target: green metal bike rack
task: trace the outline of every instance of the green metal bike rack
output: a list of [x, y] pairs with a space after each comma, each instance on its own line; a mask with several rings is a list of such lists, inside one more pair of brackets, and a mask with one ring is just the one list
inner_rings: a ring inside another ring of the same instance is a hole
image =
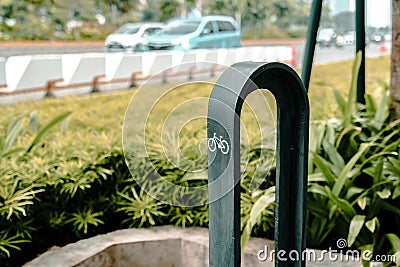
[[[323, 0], [313, 0], [311, 8], [310, 20], [308, 25], [307, 38], [303, 63], [301, 77], [304, 83], [306, 89], [308, 90], [312, 67], [316, 43], [316, 39], [321, 15]], [[364, 98], [365, 92], [365, 45], [366, 47], [365, 38], [365, 0], [356, 0], [355, 18], [356, 32], [356, 53], [360, 51], [362, 52], [362, 57], [360, 66], [358, 74], [357, 85], [357, 95], [356, 102], [364, 104], [366, 99]]]
[[[244, 62], [233, 65], [224, 72], [214, 87], [209, 100], [207, 125], [209, 166], [208, 170], [209, 178], [209, 245], [210, 266], [217, 267], [239, 267], [241, 262], [240, 230], [240, 116], [243, 103], [247, 96], [252, 92], [261, 88], [269, 90], [275, 97], [277, 104], [277, 124], [276, 187], [275, 235], [275, 251], [295, 251], [300, 255], [305, 250], [307, 179], [309, 109], [308, 96], [302, 81], [293, 69], [282, 63], [267, 63]], [[285, 261], [275, 258], [276, 266], [304, 266], [305, 264], [301, 259], [297, 261]]]
[[[277, 114], [278, 124], [277, 141], [275, 233], [275, 252], [282, 251], [286, 253], [296, 251], [299, 256], [305, 250], [307, 181], [309, 107], [307, 93], [309, 85], [323, 0], [313, 0], [312, 4], [302, 71], [300, 79], [294, 70], [286, 65], [279, 63], [267, 63], [245, 62], [239, 63], [226, 70], [219, 79], [212, 92], [209, 102], [207, 129], [209, 141], [209, 166], [208, 170], [209, 178], [209, 245], [210, 267], [239, 267], [241, 262], [240, 229], [240, 116], [243, 103], [246, 97], [255, 90], [262, 88], [270, 90], [275, 97], [277, 104]], [[362, 59], [358, 75], [357, 90], [357, 103], [365, 103], [365, 0], [356, 0], [356, 53], [362, 51]], [[305, 266], [305, 261], [301, 260], [281, 260], [278, 256], [275, 260], [275, 266]]]

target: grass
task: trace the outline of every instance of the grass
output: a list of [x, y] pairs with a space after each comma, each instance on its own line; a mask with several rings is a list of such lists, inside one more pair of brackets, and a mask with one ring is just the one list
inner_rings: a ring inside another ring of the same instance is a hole
[[[121, 134], [125, 113], [127, 113], [130, 122], [143, 120], [144, 115], [137, 111], [143, 107], [160, 92], [165, 92], [170, 86], [159, 86], [146, 89], [145, 94], [141, 93], [140, 100], [132, 106], [130, 110], [126, 111], [132, 97], [139, 92], [145, 92], [136, 90], [107, 94], [95, 94], [83, 97], [71, 97], [56, 99], [46, 99], [41, 101], [22, 103], [12, 106], [0, 106], [0, 134], [5, 135], [6, 126], [12, 117], [28, 114], [35, 109], [39, 117], [39, 122], [44, 124], [57, 115], [67, 111], [73, 111], [72, 117], [67, 134], [64, 138], [69, 139], [73, 143], [78, 143], [79, 139], [89, 150], [91, 146], [107, 147], [112, 146], [121, 146]], [[179, 131], [181, 135], [194, 129], [205, 129], [206, 125], [207, 105], [207, 99], [212, 89], [212, 83], [181, 85], [174, 90], [160, 98], [154, 107], [151, 114], [148, 118], [148, 130], [156, 136], [161, 136], [168, 128], [173, 126], [180, 127]], [[311, 110], [311, 120], [318, 120], [327, 119], [336, 115], [337, 110], [332, 91], [336, 89], [346, 96], [350, 83], [352, 61], [346, 61], [313, 67], [309, 93]], [[373, 95], [379, 93], [378, 89], [389, 84], [390, 66], [390, 58], [386, 56], [367, 60], [366, 66], [367, 72], [366, 76], [367, 86], [366, 92]], [[265, 112], [265, 103], [260, 103], [258, 95], [248, 97], [248, 106], [243, 108], [242, 117], [246, 129], [257, 129], [270, 126], [273, 121], [273, 112]], [[168, 114], [169, 122], [174, 122], [173, 118], [180, 119], [193, 115], [194, 111], [196, 119], [182, 125], [162, 124]], [[266, 100], [270, 105], [271, 110], [275, 110], [272, 96], [265, 92]], [[249, 130], [250, 140], [254, 140], [255, 136], [260, 136], [259, 130]], [[70, 146], [65, 139], [64, 146]], [[200, 136], [201, 140], [206, 136]]]
[[[352, 61], [343, 61], [345, 62], [333, 63], [314, 67], [311, 78], [310, 85], [309, 94], [311, 110], [311, 119], [314, 120], [327, 119], [337, 115], [337, 109], [333, 94], [334, 89], [340, 91], [343, 96], [347, 97], [351, 79], [351, 75]], [[390, 73], [390, 57], [387, 56], [380, 57], [366, 60], [366, 93], [376, 96], [376, 95], [381, 93], [382, 87], [389, 85]]]

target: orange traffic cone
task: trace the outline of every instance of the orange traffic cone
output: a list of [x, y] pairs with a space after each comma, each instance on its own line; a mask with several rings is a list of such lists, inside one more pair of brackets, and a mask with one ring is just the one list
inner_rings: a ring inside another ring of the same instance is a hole
[[381, 52], [385, 52], [386, 50], [385, 42], [383, 41], [382, 41], [379, 47], [379, 49]]
[[290, 63], [292, 67], [296, 67], [298, 63], [297, 60], [296, 52], [296, 48], [295, 45], [291, 45], [291, 58]]

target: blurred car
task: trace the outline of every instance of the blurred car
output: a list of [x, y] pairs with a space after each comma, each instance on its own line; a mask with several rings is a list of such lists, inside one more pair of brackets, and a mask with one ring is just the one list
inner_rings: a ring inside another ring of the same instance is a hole
[[371, 37], [372, 41], [376, 42], [377, 43], [384, 41], [384, 34], [385, 36], [384, 32], [378, 31], [377, 31], [373, 33]]
[[317, 37], [317, 44], [321, 46], [321, 47], [340, 46], [344, 45], [343, 44], [343, 38], [342, 36], [338, 36], [336, 32], [335, 32], [333, 28], [323, 28], [318, 32]]
[[164, 24], [160, 23], [129, 23], [124, 25], [114, 33], [110, 34], [105, 40], [105, 44], [107, 52], [116, 51], [141, 51], [142, 47], [141, 44], [144, 38], [159, 31], [163, 28]]
[[344, 34], [344, 43], [347, 45], [353, 45], [355, 44], [356, 36], [355, 31], [349, 31]]
[[391, 41], [391, 39], [392, 37], [390, 32], [384, 31], [377, 31], [373, 33], [371, 37], [372, 41], [379, 43], [385, 41]]
[[224, 48], [241, 47], [241, 33], [236, 22], [232, 17], [224, 16], [206, 16], [202, 17], [182, 18], [171, 20], [158, 34], [146, 37], [146, 46], [148, 50], [185, 50], [207, 48]]
[[392, 39], [392, 33], [390, 32], [388, 32], [384, 34], [384, 40], [389, 41], [393, 40]]

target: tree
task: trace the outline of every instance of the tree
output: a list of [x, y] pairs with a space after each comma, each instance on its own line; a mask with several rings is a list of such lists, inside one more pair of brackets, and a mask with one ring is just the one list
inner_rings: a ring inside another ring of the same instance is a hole
[[161, 16], [161, 20], [163, 21], [167, 21], [167, 20], [180, 15], [180, 3], [176, 0], [163, 0], [160, 5]]
[[392, 0], [392, 42], [391, 65], [391, 87], [390, 91], [391, 99], [391, 117], [393, 120], [400, 119], [400, 18], [400, 0]]

